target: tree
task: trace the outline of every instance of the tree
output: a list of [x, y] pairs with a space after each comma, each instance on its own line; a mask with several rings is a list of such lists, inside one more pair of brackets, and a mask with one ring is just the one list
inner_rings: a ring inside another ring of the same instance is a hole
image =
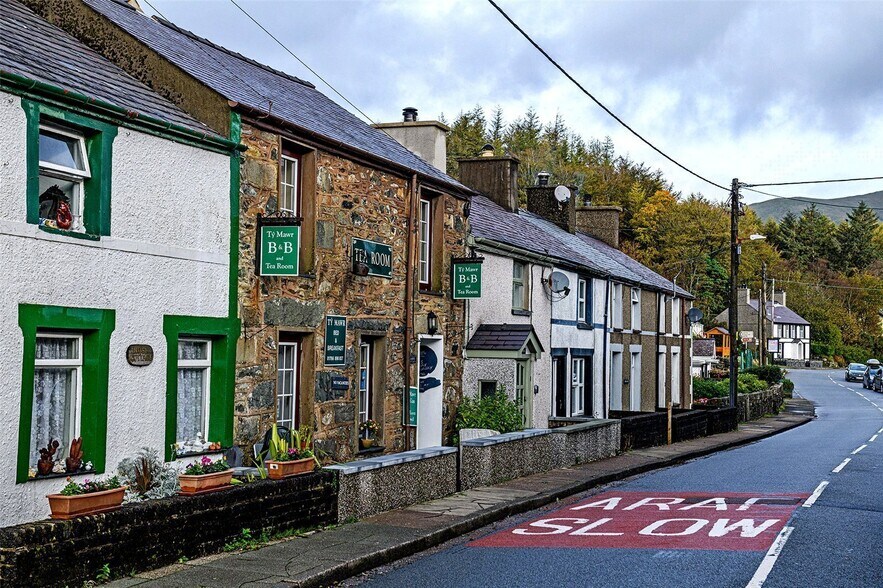
[[459, 169], [457, 159], [478, 156], [483, 146], [487, 143], [486, 123], [482, 107], [477, 105], [471, 111], [461, 112], [450, 126], [451, 130], [447, 139], [447, 172], [456, 177]]
[[852, 210], [844, 221], [838, 226], [836, 236], [840, 251], [838, 267], [848, 271], [863, 270], [880, 257], [880, 251], [874, 239], [879, 224], [876, 214], [862, 200], [857, 207]]
[[805, 266], [820, 260], [835, 260], [839, 252], [839, 245], [835, 236], [836, 226], [828, 217], [820, 212], [815, 204], [810, 204], [802, 213], [797, 223], [794, 238], [797, 245], [796, 258]]

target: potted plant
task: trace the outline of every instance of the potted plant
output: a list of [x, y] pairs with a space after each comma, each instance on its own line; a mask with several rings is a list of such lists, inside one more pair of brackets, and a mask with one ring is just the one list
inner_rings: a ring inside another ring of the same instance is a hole
[[178, 477], [181, 490], [180, 494], [198, 494], [222, 489], [230, 486], [233, 473], [232, 469], [223, 457], [215, 461], [204, 455], [199, 462], [190, 463]]
[[86, 479], [83, 483], [75, 482], [68, 476], [67, 483], [60, 493], [47, 495], [51, 511], [51, 518], [65, 520], [80, 516], [112, 511], [118, 509], [122, 503], [127, 486], [122, 486], [117, 475], [103, 481]]
[[360, 440], [360, 445], [362, 449], [368, 449], [374, 445], [376, 434], [379, 429], [379, 424], [375, 421], [370, 419], [360, 423], [359, 429], [361, 434]]
[[299, 430], [292, 431], [290, 440], [286, 440], [280, 436], [276, 425], [274, 424], [272, 430], [269, 449], [271, 459], [265, 462], [269, 477], [273, 479], [280, 479], [313, 471], [317, 462], [312, 449], [312, 433], [307, 425], [301, 426]]

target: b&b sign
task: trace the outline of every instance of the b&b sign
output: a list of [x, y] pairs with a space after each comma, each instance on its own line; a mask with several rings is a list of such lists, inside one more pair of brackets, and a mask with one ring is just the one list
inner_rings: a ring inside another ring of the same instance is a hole
[[461, 260], [454, 260], [453, 266], [452, 289], [454, 299], [472, 299], [481, 297], [482, 283], [482, 258], [475, 259]]
[[260, 243], [259, 274], [263, 276], [295, 276], [299, 274], [299, 251], [300, 227], [280, 225], [276, 226], [270, 226], [262, 225], [260, 229]]

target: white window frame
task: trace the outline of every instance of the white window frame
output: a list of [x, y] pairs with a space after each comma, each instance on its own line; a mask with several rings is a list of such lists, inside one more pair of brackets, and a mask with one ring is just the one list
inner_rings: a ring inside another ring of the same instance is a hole
[[640, 411], [641, 403], [641, 389], [642, 351], [631, 351], [630, 378], [630, 411]]
[[[280, 159], [280, 190], [278, 204], [278, 210], [296, 217], [299, 213], [299, 195], [298, 193], [300, 185], [300, 161], [298, 158], [289, 156], [283, 154]], [[285, 182], [287, 177], [292, 178], [291, 182]]]
[[672, 299], [671, 326], [672, 328], [671, 333], [674, 335], [680, 335], [681, 331], [681, 300], [676, 297]]
[[680, 350], [673, 348], [671, 351], [671, 368], [672, 404], [680, 404], [681, 400], [680, 386], [681, 382], [680, 372], [681, 368], [680, 363]]
[[420, 198], [419, 239], [419, 283], [425, 285], [429, 285], [431, 280], [432, 249], [432, 220], [431, 216], [432, 206], [432, 202], [428, 199]]
[[631, 326], [632, 330], [641, 330], [641, 290], [638, 288], [631, 288]]
[[359, 404], [358, 408], [359, 412], [359, 425], [369, 419], [370, 412], [372, 368], [371, 364], [372, 358], [372, 343], [367, 341], [361, 341], [359, 347], [359, 377], [358, 384]]
[[588, 314], [587, 310], [588, 290], [588, 283], [586, 279], [580, 278], [578, 279], [577, 294], [577, 321], [581, 323], [586, 323]]
[[614, 283], [612, 286], [613, 290], [612, 295], [612, 311], [611, 313], [612, 327], [621, 329], [623, 326], [623, 309], [622, 284]]
[[585, 357], [573, 357], [571, 360], [571, 372], [570, 403], [570, 416], [576, 416], [584, 415], [585, 410]]
[[666, 296], [663, 292], [658, 295], [659, 307], [658, 313], [659, 317], [657, 328], [658, 332], [662, 334], [666, 333], [665, 329], [666, 321]]
[[39, 136], [38, 140], [38, 159], [39, 175], [74, 183], [76, 187], [70, 202], [70, 209], [73, 219], [71, 230], [79, 231], [84, 229], [82, 219], [84, 207], [85, 189], [85, 181], [91, 178], [91, 169], [89, 165], [88, 154], [84, 135], [68, 129], [53, 125], [40, 123], [39, 128], [39, 133], [46, 132], [63, 136], [77, 141], [84, 168], [83, 170], [60, 165], [39, 158]]
[[657, 406], [660, 408], [667, 408], [665, 399], [666, 397], [665, 392], [667, 380], [666, 379], [666, 351], [661, 350], [657, 352], [657, 376], [658, 380], [657, 391]]
[[[292, 429], [296, 428], [298, 392], [299, 383], [300, 343], [296, 341], [281, 341], [278, 343], [277, 356], [277, 402], [276, 421], [278, 425]], [[282, 414], [283, 400], [289, 399], [290, 414], [286, 415]], [[290, 361], [287, 365], [283, 364], [283, 358]]]
[[609, 376], [610, 380], [610, 388], [609, 393], [611, 410], [622, 410], [622, 380], [623, 352], [619, 351], [611, 350], [610, 372]]
[[[71, 368], [75, 371], [72, 380], [73, 389], [71, 393], [73, 397], [66, 419], [70, 419], [70, 439], [58, 440], [69, 444], [71, 440], [81, 436], [82, 400], [83, 334], [73, 333], [45, 332], [37, 330], [36, 339], [73, 339], [76, 343], [76, 359], [34, 359], [34, 369], [47, 368]], [[32, 448], [31, 461], [35, 460], [36, 453], [42, 446], [43, 440], [39, 440], [37, 448]], [[59, 447], [59, 458], [66, 451], [67, 447]]]
[[[528, 310], [529, 305], [528, 298], [528, 280], [529, 264], [517, 260], [513, 260], [512, 285], [512, 310]], [[516, 288], [521, 287], [521, 293], [520, 300], [516, 300]], [[521, 278], [516, 277], [516, 268], [521, 267]]]
[[[177, 359], [177, 370], [186, 369], [204, 369], [205, 373], [203, 395], [204, 400], [203, 407], [203, 421], [202, 426], [203, 442], [208, 442], [211, 404], [211, 378], [212, 356], [212, 343], [211, 339], [187, 336], [189, 337], [179, 337], [179, 342], [206, 343], [206, 359], [184, 359], [180, 358], [180, 353]], [[183, 443], [191, 440], [183, 439], [176, 439], [176, 443]], [[176, 386], [176, 399], [178, 391]]]

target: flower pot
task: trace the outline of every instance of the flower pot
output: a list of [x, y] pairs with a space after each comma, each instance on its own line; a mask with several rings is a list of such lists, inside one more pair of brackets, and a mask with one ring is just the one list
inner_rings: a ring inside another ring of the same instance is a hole
[[286, 461], [281, 461], [269, 460], [265, 462], [268, 472], [269, 478], [274, 479], [281, 479], [296, 475], [312, 472], [316, 464], [313, 457], [303, 459]]
[[122, 503], [126, 489], [124, 485], [123, 487], [92, 493], [68, 496], [60, 494], [53, 494], [47, 495], [51, 511], [51, 518], [56, 519], [66, 520], [81, 516], [113, 511], [118, 509]]
[[360, 438], [359, 441], [360, 441], [360, 445], [362, 449], [366, 449], [370, 448], [374, 446], [375, 439], [373, 438]]
[[233, 469], [228, 469], [224, 471], [200, 475], [193, 475], [179, 474], [179, 481], [181, 489], [181, 494], [196, 494], [218, 490], [226, 487], [230, 485], [233, 473]]

